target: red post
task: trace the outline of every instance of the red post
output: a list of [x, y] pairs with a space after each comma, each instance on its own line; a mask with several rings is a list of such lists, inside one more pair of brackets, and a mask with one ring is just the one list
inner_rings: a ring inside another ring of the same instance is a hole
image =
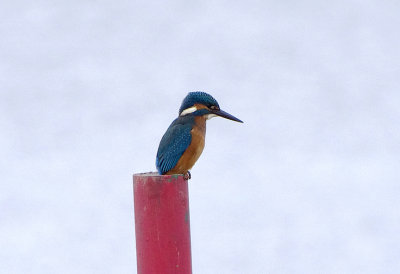
[[189, 210], [188, 184], [182, 175], [165, 175], [161, 176], [156, 173], [134, 174], [134, 200], [135, 220], [137, 263], [138, 274], [188, 274], [192, 273], [191, 262], [190, 225]]

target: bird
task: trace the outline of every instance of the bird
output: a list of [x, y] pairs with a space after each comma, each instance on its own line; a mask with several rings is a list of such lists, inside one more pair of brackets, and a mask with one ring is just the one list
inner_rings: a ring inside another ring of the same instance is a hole
[[214, 117], [221, 117], [238, 122], [243, 123], [243, 121], [220, 109], [218, 102], [209, 93], [199, 91], [189, 92], [183, 100], [179, 110], [179, 115], [170, 125], [160, 141], [156, 157], [156, 167], [159, 175], [183, 174], [186, 180], [191, 178], [190, 170], [201, 155], [205, 145], [206, 121]]

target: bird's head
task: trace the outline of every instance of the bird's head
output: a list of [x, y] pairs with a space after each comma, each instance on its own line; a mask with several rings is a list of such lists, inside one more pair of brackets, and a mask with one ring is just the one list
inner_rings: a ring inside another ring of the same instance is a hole
[[197, 91], [195, 92], [190, 92], [184, 99], [179, 110], [179, 115], [184, 116], [192, 113], [197, 116], [205, 116], [206, 119], [210, 119], [217, 116], [243, 123], [241, 120], [226, 112], [220, 109], [218, 102], [210, 95], [204, 92]]

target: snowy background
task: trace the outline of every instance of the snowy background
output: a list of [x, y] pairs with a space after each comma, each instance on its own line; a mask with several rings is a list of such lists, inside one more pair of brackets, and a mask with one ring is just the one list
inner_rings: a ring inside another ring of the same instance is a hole
[[244, 125], [216, 117], [208, 122], [206, 148], [192, 172], [190, 187], [193, 271], [199, 273], [400, 273], [400, 253], [400, 1], [365, 1], [181, 1], [9, 1], [2, 1], [0, 14], [0, 273], [136, 273], [136, 262], [131, 174], [155, 170], [154, 162], [159, 140], [177, 114], [181, 101], [189, 91], [202, 90], [210, 93], [219, 101], [221, 108], [244, 120]]

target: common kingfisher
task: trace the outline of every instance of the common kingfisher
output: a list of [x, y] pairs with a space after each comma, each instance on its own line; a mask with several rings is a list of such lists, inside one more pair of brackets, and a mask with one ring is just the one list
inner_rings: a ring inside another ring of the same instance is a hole
[[202, 153], [205, 144], [206, 124], [206, 120], [218, 116], [238, 122], [243, 123], [241, 120], [226, 112], [220, 109], [218, 102], [210, 95], [204, 92], [196, 91], [198, 92], [190, 92], [184, 99], [179, 110], [179, 116], [171, 124], [161, 139], [157, 153], [156, 160], [156, 166], [160, 175], [180, 174], [184, 174], [185, 179], [190, 179], [191, 176], [189, 171], [194, 165]]

